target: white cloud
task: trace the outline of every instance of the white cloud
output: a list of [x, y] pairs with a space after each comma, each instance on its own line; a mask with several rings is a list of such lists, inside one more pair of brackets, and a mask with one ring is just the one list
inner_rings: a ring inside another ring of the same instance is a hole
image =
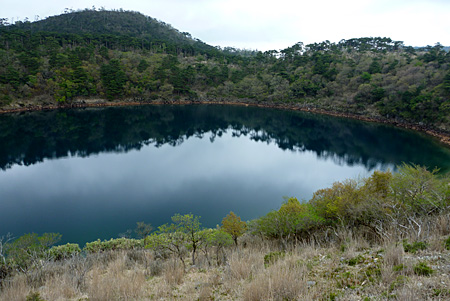
[[116, 0], [104, 1], [88, 1], [84, 0], [58, 1], [53, 0], [41, 2], [22, 0], [1, 0], [2, 11], [0, 17], [28, 19], [33, 20], [36, 14], [42, 17], [60, 14], [66, 8], [74, 9], [95, 7], [99, 8], [135, 10], [170, 24], [181, 31], [190, 32], [193, 36], [213, 45], [265, 50], [286, 48], [300, 41], [305, 43], [320, 42], [326, 40], [336, 42], [343, 39], [371, 36], [384, 36], [403, 41], [408, 45], [432, 45], [438, 41], [445, 45], [450, 45], [450, 24], [446, 21], [450, 12], [450, 1], [442, 0], [369, 0], [365, 1], [357, 0], [318, 0], [314, 1], [284, 0], [273, 1], [263, 0], [155, 0], [143, 1], [131, 0], [124, 2]]

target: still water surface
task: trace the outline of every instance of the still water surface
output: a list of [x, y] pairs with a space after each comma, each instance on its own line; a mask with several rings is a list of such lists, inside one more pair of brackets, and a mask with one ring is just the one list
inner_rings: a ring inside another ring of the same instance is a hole
[[245, 220], [253, 219], [279, 207], [285, 196], [308, 200], [317, 189], [328, 187], [335, 181], [365, 176], [378, 169], [395, 169], [396, 165], [407, 162], [450, 170], [450, 151], [429, 137], [409, 131], [387, 126], [307, 113], [268, 109], [225, 106], [192, 105], [188, 106], [155, 106], [68, 110], [5, 115], [0, 116], [0, 235], [10, 232], [17, 236], [27, 233], [60, 232], [63, 236], [63, 242], [75, 242], [83, 244], [87, 241], [117, 237], [128, 229], [133, 229], [138, 220], [157, 226], [170, 221], [170, 217], [176, 213], [193, 213], [200, 216], [203, 226], [215, 227], [231, 209]]

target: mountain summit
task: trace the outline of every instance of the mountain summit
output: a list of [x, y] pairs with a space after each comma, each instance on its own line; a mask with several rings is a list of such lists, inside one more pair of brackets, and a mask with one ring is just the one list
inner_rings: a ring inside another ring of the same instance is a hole
[[188, 32], [181, 32], [170, 25], [164, 22], [138, 12], [133, 11], [113, 10], [92, 10], [87, 9], [80, 11], [74, 11], [51, 17], [35, 22], [18, 22], [10, 26], [12, 27], [30, 31], [34, 33], [39, 32], [53, 32], [67, 34], [102, 36], [120, 36], [144, 40], [151, 42], [172, 44], [182, 48], [192, 48], [197, 51], [207, 51], [216, 50], [214, 47], [194, 38]]

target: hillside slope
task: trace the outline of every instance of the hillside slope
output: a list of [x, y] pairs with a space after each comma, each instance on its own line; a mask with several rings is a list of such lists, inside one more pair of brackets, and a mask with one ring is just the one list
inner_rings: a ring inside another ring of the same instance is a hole
[[86, 10], [60, 15], [36, 22], [21, 22], [7, 26], [0, 26], [0, 106], [6, 109], [19, 109], [28, 106], [71, 105], [96, 100], [145, 102], [166, 101], [229, 101], [270, 106], [284, 106], [349, 114], [393, 123], [409, 124], [450, 134], [450, 54], [439, 44], [418, 49], [404, 45], [401, 41], [394, 41], [389, 38], [371, 37], [343, 40], [338, 43], [323, 42], [305, 45], [301, 42], [280, 51], [248, 52], [230, 48], [220, 49], [206, 44], [159, 21], [136, 12]]

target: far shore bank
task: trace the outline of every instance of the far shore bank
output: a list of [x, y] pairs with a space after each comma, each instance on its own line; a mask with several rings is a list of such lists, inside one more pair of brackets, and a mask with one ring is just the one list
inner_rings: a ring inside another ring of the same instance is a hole
[[180, 100], [166, 101], [162, 100], [150, 101], [120, 100], [122, 101], [110, 101], [102, 99], [84, 100], [63, 104], [45, 104], [41, 105], [29, 103], [21, 107], [9, 108], [0, 108], [0, 114], [17, 113], [24, 112], [76, 108], [93, 108], [127, 106], [156, 105], [183, 105], [202, 104], [225, 105], [251, 106], [255, 107], [281, 109], [307, 112], [345, 118], [391, 125], [424, 133], [430, 136], [437, 138], [441, 143], [450, 148], [450, 133], [430, 127], [426, 125], [416, 124], [382, 118], [371, 117], [359, 115], [352, 113], [324, 110], [307, 104], [291, 103], [278, 103], [274, 102], [266, 103], [247, 101], [228, 101], [224, 100], [204, 101]]

